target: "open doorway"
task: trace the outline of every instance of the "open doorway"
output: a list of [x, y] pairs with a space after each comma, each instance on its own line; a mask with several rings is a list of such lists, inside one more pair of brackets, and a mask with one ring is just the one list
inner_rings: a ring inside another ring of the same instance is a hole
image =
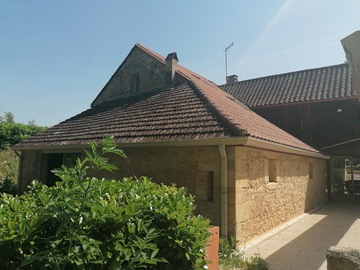
[[332, 199], [360, 199], [360, 159], [350, 158], [352, 157], [332, 157], [330, 163], [330, 180]]

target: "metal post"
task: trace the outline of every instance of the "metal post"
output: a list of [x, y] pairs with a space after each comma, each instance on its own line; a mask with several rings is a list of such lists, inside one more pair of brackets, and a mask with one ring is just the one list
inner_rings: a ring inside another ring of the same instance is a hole
[[225, 50], [225, 70], [226, 74], [225, 83], [227, 82], [227, 50], [234, 45], [234, 42], [232, 42]]

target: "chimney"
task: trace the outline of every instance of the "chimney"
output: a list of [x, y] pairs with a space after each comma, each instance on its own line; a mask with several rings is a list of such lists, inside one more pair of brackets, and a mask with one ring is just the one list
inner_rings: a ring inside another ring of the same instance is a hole
[[178, 58], [176, 52], [172, 52], [174, 53], [169, 53], [165, 60], [166, 60], [166, 66], [165, 81], [167, 85], [170, 85], [174, 83], [175, 74], [177, 66], [178, 60]]
[[229, 75], [231, 76], [227, 76], [226, 80], [226, 84], [229, 84], [238, 82], [238, 76], [236, 75]]

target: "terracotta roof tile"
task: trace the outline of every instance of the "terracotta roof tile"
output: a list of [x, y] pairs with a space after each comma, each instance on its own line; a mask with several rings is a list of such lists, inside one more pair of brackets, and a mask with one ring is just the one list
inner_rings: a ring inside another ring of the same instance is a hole
[[[114, 136], [118, 143], [154, 142], [163, 141], [190, 140], [239, 137], [247, 136], [295, 148], [316, 152], [317, 151], [259, 116], [244, 105], [238, 100], [221, 89], [215, 84], [201, 76], [179, 65], [176, 72], [187, 79], [187, 83], [172, 87], [112, 101], [94, 107], [18, 144], [15, 148], [73, 145], [83, 145], [90, 141], [99, 141], [106, 135]], [[165, 64], [165, 58], [139, 44], [135, 45]]]
[[215, 116], [207, 110], [201, 98], [192, 88], [189, 84], [184, 84], [176, 87], [113, 101], [94, 107], [51, 128], [44, 132], [40, 133], [17, 145], [18, 147], [29, 145], [51, 145], [55, 146], [62, 145], [71, 145], [82, 144], [90, 140], [100, 140], [106, 135], [114, 136], [117, 141], [121, 143], [197, 139], [224, 137], [231, 136], [228, 128], [219, 124]]
[[351, 83], [351, 72], [348, 64], [337, 65], [300, 71], [270, 76], [223, 85], [220, 87], [225, 91], [234, 96], [251, 108], [255, 107], [276, 105], [303, 102], [312, 102], [328, 100], [340, 98], [355, 98], [355, 92], [352, 88]]

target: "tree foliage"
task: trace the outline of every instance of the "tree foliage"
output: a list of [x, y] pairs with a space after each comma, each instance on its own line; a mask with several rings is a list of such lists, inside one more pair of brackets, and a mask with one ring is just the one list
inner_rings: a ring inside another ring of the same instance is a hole
[[16, 185], [15, 185], [18, 175], [18, 171], [19, 159], [16, 155], [15, 152], [9, 149], [3, 149], [5, 150], [0, 150], [0, 192], [4, 192], [9, 193], [15, 195], [17, 191]]
[[150, 181], [147, 177], [127, 178], [118, 181], [107, 179], [99, 179], [92, 176], [98, 169], [112, 171], [117, 168], [108, 162], [108, 154], [114, 154], [125, 157], [124, 153], [116, 147], [112, 139], [106, 138], [99, 153], [98, 146], [92, 142], [90, 150], [86, 150], [86, 158], [82, 160], [78, 159], [73, 167], [63, 167], [53, 172], [63, 180], [51, 188], [36, 181], [32, 182], [29, 192], [17, 197], [5, 194], [0, 196], [0, 265], [5, 269], [171, 269], [200, 269], [205, 265], [204, 250], [209, 235], [208, 231], [209, 221], [193, 214], [194, 206], [192, 197], [187, 195], [185, 189], [172, 186], [158, 185]]
[[47, 128], [35, 125], [34, 121], [30, 121], [28, 124], [16, 123], [14, 120], [14, 115], [10, 112], [4, 112], [4, 116], [0, 116], [0, 150], [13, 145], [37, 133], [46, 129]]

